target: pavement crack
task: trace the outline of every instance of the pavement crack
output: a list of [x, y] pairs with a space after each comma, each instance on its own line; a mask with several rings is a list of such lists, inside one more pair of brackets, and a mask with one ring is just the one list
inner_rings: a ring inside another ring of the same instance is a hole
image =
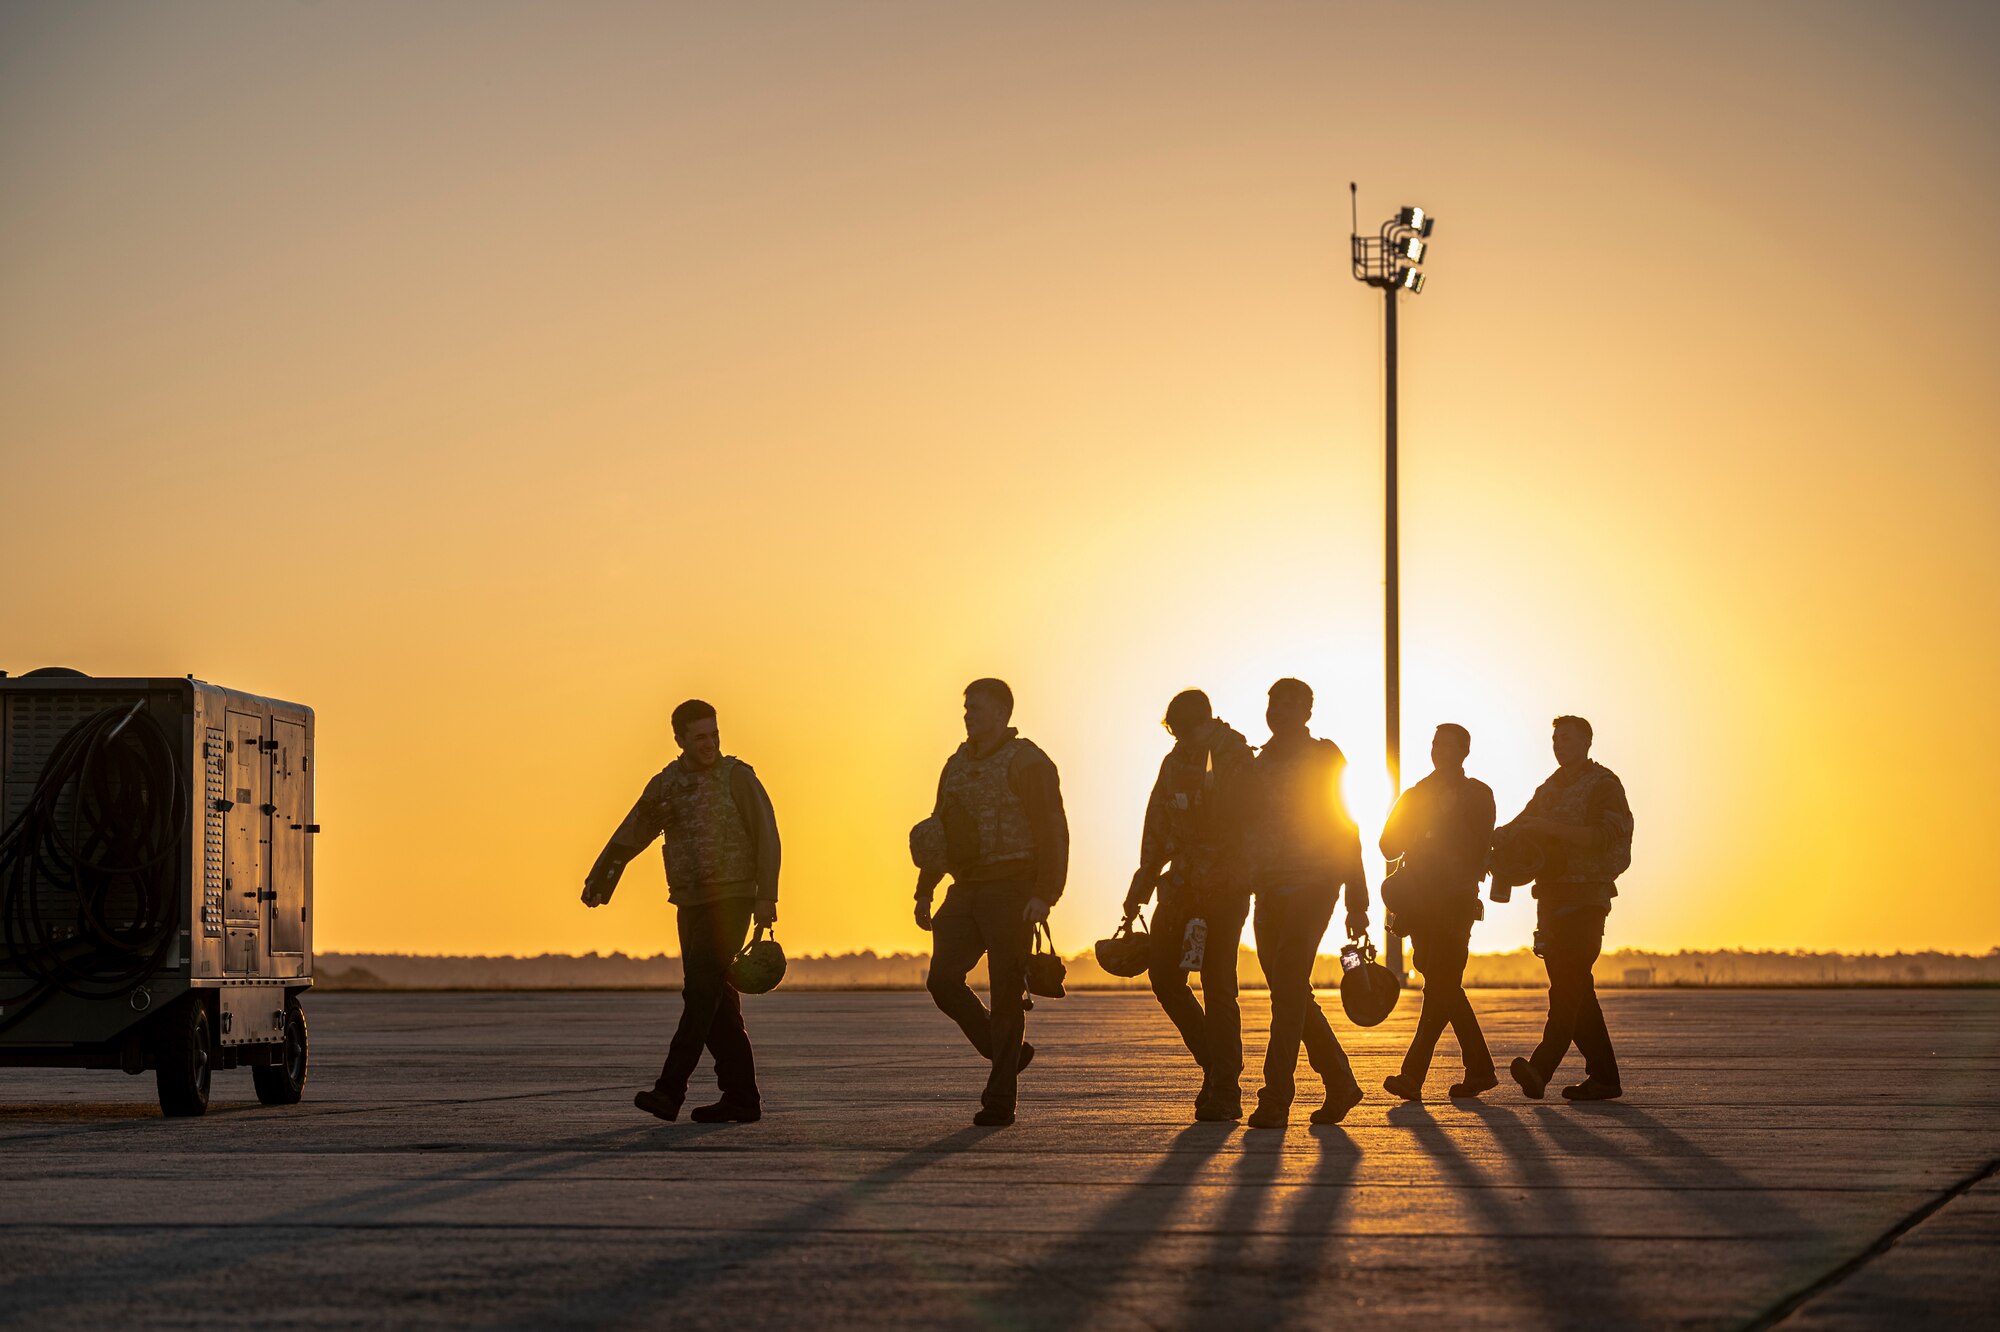
[[1808, 1285], [1779, 1301], [1744, 1325], [1744, 1332], [1763, 1332], [1777, 1326], [1809, 1302], [1847, 1279], [1894, 1246], [1900, 1238], [1955, 1200], [2000, 1171], [2000, 1157], [1986, 1162], [1983, 1166], [1899, 1220], [1867, 1247]]

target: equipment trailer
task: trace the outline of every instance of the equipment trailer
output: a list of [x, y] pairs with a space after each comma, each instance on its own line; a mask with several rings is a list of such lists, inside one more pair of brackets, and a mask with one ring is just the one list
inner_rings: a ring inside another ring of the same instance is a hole
[[307, 1078], [308, 1040], [301, 998], [312, 983], [313, 775], [314, 718], [311, 709], [183, 678], [92, 678], [73, 671], [47, 669], [0, 679], [0, 1066], [155, 1069], [161, 1108], [169, 1116], [202, 1114], [208, 1105], [212, 1070], [249, 1066], [260, 1102], [280, 1106], [300, 1101]]

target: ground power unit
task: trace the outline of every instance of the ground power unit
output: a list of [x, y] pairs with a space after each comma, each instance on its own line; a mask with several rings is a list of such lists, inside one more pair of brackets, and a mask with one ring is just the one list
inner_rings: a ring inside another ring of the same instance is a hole
[[259, 1100], [270, 1106], [297, 1103], [307, 1082], [308, 1040], [301, 996], [312, 985], [313, 781], [314, 718], [311, 709], [183, 678], [98, 678], [47, 668], [0, 680], [0, 1065], [155, 1070], [161, 1107], [167, 1115], [200, 1115], [208, 1105], [213, 1071], [248, 1066]]

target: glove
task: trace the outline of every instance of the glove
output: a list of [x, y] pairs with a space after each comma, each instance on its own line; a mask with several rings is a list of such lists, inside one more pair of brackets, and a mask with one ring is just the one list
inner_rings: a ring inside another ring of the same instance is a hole
[[1153, 895], [1157, 874], [1149, 872], [1143, 867], [1135, 872], [1123, 904], [1126, 919], [1132, 919]]

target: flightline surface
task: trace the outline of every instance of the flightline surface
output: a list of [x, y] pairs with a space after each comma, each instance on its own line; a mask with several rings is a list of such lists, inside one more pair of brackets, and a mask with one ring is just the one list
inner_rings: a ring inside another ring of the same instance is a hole
[[[244, 1070], [216, 1074], [214, 1109], [195, 1121], [160, 1118], [150, 1075], [0, 1069], [0, 1325], [43, 1328], [641, 1327], [1201, 1328], [1327, 1325], [1361, 1315], [1370, 1327], [1833, 1327], [1978, 1325], [2000, 1306], [2000, 991], [1613, 991], [1602, 994], [1629, 1099], [1578, 1107], [1555, 1093], [1582, 1073], [1573, 1054], [1544, 1102], [1527, 1102], [1509, 1080], [1477, 1102], [1450, 1102], [1457, 1047], [1445, 1036], [1421, 1105], [1380, 1091], [1412, 1032], [1414, 993], [1381, 1028], [1358, 1030], [1321, 994], [1370, 1096], [1340, 1127], [1310, 1126], [1321, 1083], [1301, 1061], [1299, 1102], [1285, 1131], [1190, 1122], [1198, 1072], [1148, 994], [1100, 993], [1037, 1001], [1017, 1125], [971, 1128], [984, 1067], [924, 993], [785, 993], [745, 1000], [766, 1103], [760, 1124], [659, 1123], [630, 1104], [655, 1073], [680, 1002], [674, 993], [308, 995], [313, 1070], [303, 1105], [259, 1108]], [[1541, 1025], [1537, 991], [1472, 991], [1497, 1058], [1528, 1052]], [[1266, 997], [1244, 994], [1247, 1103], [1259, 1084]], [[689, 1105], [712, 1099], [706, 1059]]]

